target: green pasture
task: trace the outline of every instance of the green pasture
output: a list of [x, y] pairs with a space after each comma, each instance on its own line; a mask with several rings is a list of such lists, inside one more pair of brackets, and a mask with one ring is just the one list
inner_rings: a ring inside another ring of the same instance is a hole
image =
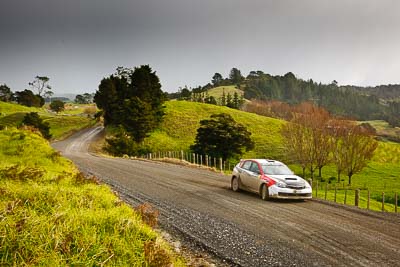
[[239, 123], [245, 125], [252, 134], [252, 138], [256, 144], [255, 149], [246, 153], [243, 157], [250, 158], [254, 157], [279, 158], [283, 157], [283, 148], [281, 136], [279, 132], [283, 121], [237, 110], [226, 107], [200, 103], [183, 101], [169, 101], [165, 103], [165, 115], [164, 120], [160, 128], [151, 134], [151, 136], [145, 140], [145, 144], [154, 152], [161, 151], [187, 151], [194, 142], [198, 127], [200, 126], [200, 120], [210, 118], [211, 114], [222, 113], [228, 113]]
[[207, 92], [209, 96], [213, 96], [217, 100], [222, 97], [223, 93], [226, 95], [230, 94], [233, 98], [233, 96], [235, 92], [240, 96], [243, 94], [243, 91], [239, 89], [234, 85], [229, 85], [231, 86], [221, 86], [210, 89]]
[[[56, 114], [49, 112], [45, 109], [40, 108], [31, 108], [16, 104], [2, 102], [0, 101], [1, 114], [0, 117], [0, 125], [11, 127], [17, 127], [21, 124], [26, 113], [31, 112], [37, 112], [43, 119], [43, 120], [48, 122], [50, 126], [50, 131], [53, 139], [61, 139], [78, 130], [92, 125], [94, 121], [86, 116], [76, 116], [61, 114]], [[82, 106], [82, 113], [84, 108]]]
[[0, 101], [0, 118], [7, 115], [19, 112], [36, 112], [40, 113], [41, 112], [45, 112], [45, 109], [42, 108], [28, 107], [21, 105]]

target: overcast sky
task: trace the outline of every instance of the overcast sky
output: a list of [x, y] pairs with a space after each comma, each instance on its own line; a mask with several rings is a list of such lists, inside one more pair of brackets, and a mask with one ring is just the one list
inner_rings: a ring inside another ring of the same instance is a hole
[[56, 94], [94, 92], [102, 78], [113, 73], [118, 66], [131, 67], [148, 64], [158, 73], [164, 91], [173, 92], [186, 85], [192, 87], [208, 83], [216, 71], [226, 77], [232, 67], [239, 68], [245, 76], [252, 70], [259, 70], [276, 75], [282, 75], [290, 71], [300, 78], [326, 83], [337, 80], [339, 84], [370, 85], [400, 83], [400, 1], [394, 0], [197, 0], [0, 0], [0, 84], [5, 83], [14, 91], [29, 88], [28, 84], [36, 75], [48, 76]]

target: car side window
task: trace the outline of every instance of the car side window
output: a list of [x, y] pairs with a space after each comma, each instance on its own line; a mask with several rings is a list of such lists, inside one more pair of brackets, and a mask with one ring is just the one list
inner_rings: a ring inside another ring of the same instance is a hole
[[243, 163], [242, 168], [246, 170], [249, 170], [252, 162], [251, 161], [247, 161]]
[[252, 164], [250, 168], [250, 172], [251, 170], [252, 172], [260, 174], [260, 171], [257, 163], [253, 162], [252, 163]]

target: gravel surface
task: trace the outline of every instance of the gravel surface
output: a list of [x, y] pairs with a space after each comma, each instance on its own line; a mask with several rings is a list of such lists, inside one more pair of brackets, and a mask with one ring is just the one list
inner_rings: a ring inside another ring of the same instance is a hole
[[385, 214], [360, 210], [339, 205], [331, 205], [318, 201], [261, 201], [257, 195], [243, 192], [236, 193], [229, 190], [229, 177], [200, 169], [165, 163], [115, 158], [104, 158], [88, 153], [89, 144], [102, 129], [92, 128], [79, 133], [64, 141], [52, 145], [58, 149], [84, 172], [97, 176], [119, 193], [122, 199], [133, 206], [146, 202], [157, 208], [160, 212], [159, 222], [162, 229], [182, 241], [183, 245], [201, 254], [206, 252], [218, 266], [378, 266], [400, 266], [400, 217], [396, 214]]

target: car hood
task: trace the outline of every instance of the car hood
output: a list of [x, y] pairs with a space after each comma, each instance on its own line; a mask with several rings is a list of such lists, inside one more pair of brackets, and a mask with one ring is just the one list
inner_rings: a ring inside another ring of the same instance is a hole
[[287, 184], [295, 184], [299, 185], [299, 184], [303, 185], [307, 183], [304, 179], [296, 175], [266, 175], [266, 176], [271, 178], [277, 181], [279, 181], [283, 182]]

